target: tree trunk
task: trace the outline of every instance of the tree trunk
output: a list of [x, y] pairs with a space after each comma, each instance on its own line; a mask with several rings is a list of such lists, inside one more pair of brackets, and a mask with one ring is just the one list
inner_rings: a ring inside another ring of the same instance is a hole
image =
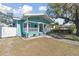
[[78, 6], [75, 5], [76, 9], [75, 18], [75, 23], [77, 31], [76, 30], [76, 35], [78, 35], [79, 37], [79, 24], [78, 13]]
[[76, 20], [75, 24], [76, 26], [76, 31], [77, 29], [76, 34], [77, 35], [79, 36], [79, 20]]

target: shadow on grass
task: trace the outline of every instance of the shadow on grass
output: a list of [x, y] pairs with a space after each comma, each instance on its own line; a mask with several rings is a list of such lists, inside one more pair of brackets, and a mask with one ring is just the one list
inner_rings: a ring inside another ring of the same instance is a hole
[[75, 41], [79, 41], [79, 36], [73, 35], [75, 34], [63, 33], [51, 32], [46, 34], [49, 35], [55, 38], [60, 39], [66, 39]]
[[63, 39], [64, 37], [65, 36], [60, 34], [56, 34], [52, 33], [54, 34], [47, 34], [55, 38], [59, 39]]

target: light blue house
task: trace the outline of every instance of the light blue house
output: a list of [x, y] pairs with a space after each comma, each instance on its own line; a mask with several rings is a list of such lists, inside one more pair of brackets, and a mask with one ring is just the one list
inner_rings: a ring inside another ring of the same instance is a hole
[[17, 29], [17, 35], [20, 36], [30, 37], [35, 36], [45, 35], [46, 33], [50, 31], [50, 26], [49, 25], [52, 21], [52, 19], [48, 16], [44, 14], [25, 14], [23, 18], [22, 19], [16, 18], [15, 17], [15, 22]]

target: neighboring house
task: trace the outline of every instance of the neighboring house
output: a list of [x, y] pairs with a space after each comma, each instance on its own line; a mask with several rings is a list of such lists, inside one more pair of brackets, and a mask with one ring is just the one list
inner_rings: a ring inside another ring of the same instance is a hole
[[30, 37], [35, 36], [43, 35], [50, 31], [50, 29], [49, 24], [52, 23], [52, 19], [48, 16], [44, 14], [25, 14], [23, 18], [24, 19], [14, 18], [15, 22], [14, 23], [16, 24], [14, 24], [17, 28], [17, 35], [20, 36]]

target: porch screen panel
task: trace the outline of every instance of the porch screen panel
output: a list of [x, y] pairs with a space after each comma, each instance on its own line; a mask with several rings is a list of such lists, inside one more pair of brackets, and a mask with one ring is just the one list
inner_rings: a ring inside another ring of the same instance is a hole
[[29, 27], [32, 28], [37, 28], [38, 26], [38, 24], [36, 23], [29, 23]]
[[34, 32], [38, 31], [38, 24], [36, 23], [31, 23], [30, 21], [29, 26], [29, 31], [33, 31]]

